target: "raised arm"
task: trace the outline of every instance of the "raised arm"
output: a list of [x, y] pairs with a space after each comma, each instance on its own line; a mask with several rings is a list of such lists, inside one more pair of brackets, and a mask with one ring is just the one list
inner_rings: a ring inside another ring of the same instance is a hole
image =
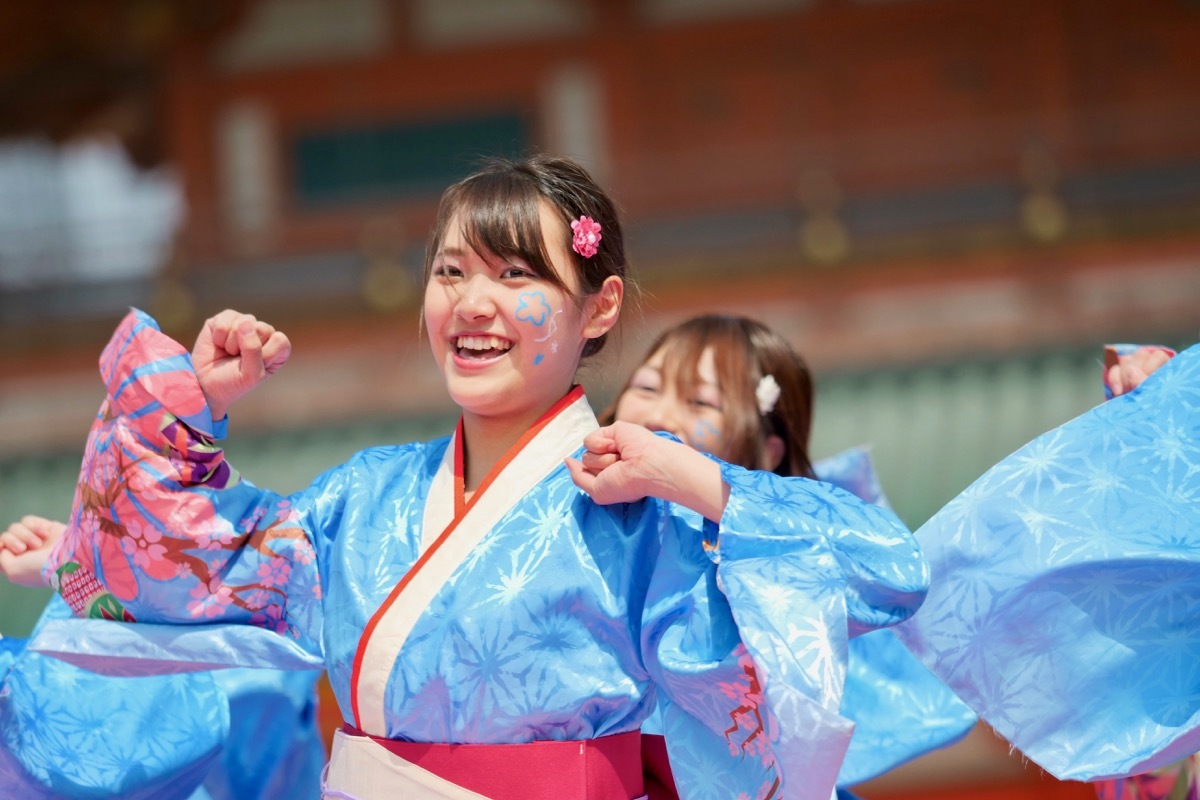
[[711, 458], [686, 445], [633, 424], [617, 422], [587, 436], [582, 459], [566, 461], [576, 483], [600, 504], [633, 501], [652, 496], [695, 511], [712, 523], [718, 523], [722, 537], [729, 533], [728, 547], [746, 547], [747, 536], [759, 541], [769, 540], [785, 548], [789, 536], [820, 536], [829, 544], [843, 575], [851, 636], [906, 620], [920, 605], [929, 582], [928, 568], [911, 533], [891, 511], [876, 506], [828, 484], [803, 478], [788, 478], [757, 470], [748, 470]]
[[247, 623], [299, 635], [314, 632], [319, 620], [319, 575], [311, 532], [316, 526], [305, 515], [307, 493], [287, 498], [244, 482], [226, 461], [217, 440], [224, 434], [223, 410], [282, 363], [290, 349], [285, 336], [248, 316], [225, 311], [208, 321], [197, 342], [195, 361], [182, 346], [160, 332], [153, 318], [134, 310], [119, 325], [99, 361], [108, 396], [90, 432], [72, 513], [60, 545], [51, 554], [46, 576], [78, 615], [153, 622], [226, 622]]

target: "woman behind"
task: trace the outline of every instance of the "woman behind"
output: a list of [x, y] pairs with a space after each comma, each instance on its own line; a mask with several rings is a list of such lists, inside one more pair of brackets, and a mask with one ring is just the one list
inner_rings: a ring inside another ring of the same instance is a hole
[[[813, 464], [808, 452], [813, 410], [813, 380], [805, 362], [784, 338], [764, 324], [743, 316], [708, 314], [687, 319], [660, 334], [600, 419], [627, 421], [672, 434], [698, 450], [745, 467], [772, 471], [780, 475], [814, 477], [854, 493], [866, 501], [888, 507], [866, 449], [852, 449]], [[949, 745], [967, 733], [977, 719], [970, 709], [914, 658], [888, 631], [877, 631], [850, 640], [847, 678], [841, 713], [857, 724], [838, 781], [839, 788], [860, 783], [933, 749]], [[673, 796], [673, 781], [657, 715], [642, 730], [650, 798]]]
[[685, 321], [663, 332], [649, 349], [648, 354], [618, 394], [615, 402], [601, 417], [602, 421], [624, 420], [671, 433], [698, 450], [751, 469], [761, 469], [789, 476], [814, 477], [807, 450], [811, 427], [813, 388], [807, 365], [785, 340], [765, 325], [745, 317], [703, 314]]

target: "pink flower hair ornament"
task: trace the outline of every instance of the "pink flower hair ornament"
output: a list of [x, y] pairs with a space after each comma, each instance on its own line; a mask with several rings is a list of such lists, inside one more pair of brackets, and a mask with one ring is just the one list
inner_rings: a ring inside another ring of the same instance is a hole
[[596, 254], [601, 240], [601, 226], [589, 217], [585, 215], [581, 215], [578, 220], [573, 220], [570, 224], [573, 233], [572, 248], [576, 253], [585, 258], [590, 258]]

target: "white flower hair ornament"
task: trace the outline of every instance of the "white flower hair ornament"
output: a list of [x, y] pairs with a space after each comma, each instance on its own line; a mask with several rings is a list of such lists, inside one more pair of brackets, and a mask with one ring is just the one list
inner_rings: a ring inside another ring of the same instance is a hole
[[768, 374], [759, 379], [755, 392], [758, 407], [760, 414], [765, 415], [773, 411], [781, 393], [781, 389], [772, 375]]

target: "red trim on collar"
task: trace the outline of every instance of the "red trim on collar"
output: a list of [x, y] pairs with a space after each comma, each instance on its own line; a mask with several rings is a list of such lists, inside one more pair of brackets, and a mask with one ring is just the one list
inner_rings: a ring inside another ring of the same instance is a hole
[[458, 422], [454, 441], [450, 444], [456, 448], [454, 456], [454, 492], [455, 514], [453, 519], [392, 590], [365, 626], [357, 647], [351, 675], [351, 708], [356, 726], [362, 728], [358, 702], [358, 685], [367, 643], [381, 620], [416, 575], [449, 537], [467, 513], [519, 452], [552, 420], [583, 395], [582, 386], [574, 385], [571, 390], [545, 412], [509, 449], [493, 467], [478, 487], [468, 502], [463, 502], [464, 486], [462, 419]]

